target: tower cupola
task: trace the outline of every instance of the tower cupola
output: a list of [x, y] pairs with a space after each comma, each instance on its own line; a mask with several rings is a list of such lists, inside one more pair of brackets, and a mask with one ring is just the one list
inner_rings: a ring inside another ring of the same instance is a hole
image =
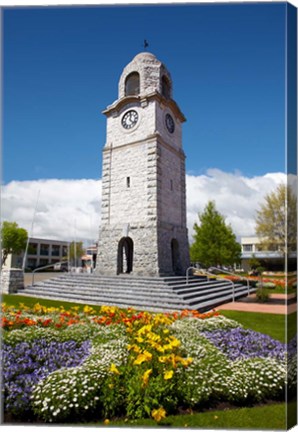
[[121, 99], [127, 96], [146, 96], [154, 93], [158, 93], [168, 99], [172, 99], [172, 81], [171, 76], [165, 65], [161, 62], [152, 54], [148, 52], [141, 52], [135, 56], [133, 60], [125, 67], [120, 77], [118, 98]]

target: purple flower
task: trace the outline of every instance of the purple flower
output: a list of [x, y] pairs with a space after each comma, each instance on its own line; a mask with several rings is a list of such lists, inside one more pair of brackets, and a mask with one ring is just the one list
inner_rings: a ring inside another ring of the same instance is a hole
[[84, 342], [81, 344], [71, 341], [64, 342], [48, 341], [42, 339], [31, 342], [23, 342], [14, 346], [4, 343], [2, 345], [2, 368], [3, 372], [2, 381], [2, 392], [4, 404], [4, 410], [17, 415], [30, 411], [30, 397], [33, 386], [53, 371], [63, 367], [74, 367], [80, 365], [89, 354], [91, 345], [89, 341]]
[[209, 332], [202, 332], [204, 336], [208, 338], [215, 346], [227, 355], [229, 359], [236, 360], [241, 358], [262, 357], [273, 357], [279, 360], [285, 359], [286, 345], [274, 339], [267, 335], [251, 330], [239, 327], [234, 329], [217, 330]]

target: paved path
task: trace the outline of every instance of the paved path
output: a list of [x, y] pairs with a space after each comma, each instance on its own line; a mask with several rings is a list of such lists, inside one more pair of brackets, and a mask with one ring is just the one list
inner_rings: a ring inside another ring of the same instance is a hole
[[[241, 301], [237, 301], [222, 305], [217, 307], [216, 310], [234, 310], [248, 312], [256, 312], [276, 314], [291, 314], [297, 310], [297, 303], [288, 304], [288, 305], [284, 304], [256, 303], [249, 301], [250, 302]], [[271, 297], [273, 299], [280, 300], [284, 299], [284, 300], [293, 298], [296, 296], [293, 294], [289, 294], [291, 295], [286, 296], [282, 294], [272, 294]], [[255, 298], [255, 295], [252, 295], [247, 298], [251, 300]]]

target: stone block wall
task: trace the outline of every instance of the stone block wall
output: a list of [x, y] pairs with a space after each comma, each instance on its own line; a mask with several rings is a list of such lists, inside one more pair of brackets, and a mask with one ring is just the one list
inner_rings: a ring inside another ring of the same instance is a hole
[[104, 227], [101, 229], [99, 241], [99, 250], [97, 260], [96, 274], [113, 276], [117, 274], [118, 266], [118, 248], [120, 240], [125, 237], [129, 237], [133, 243], [133, 268], [132, 275], [158, 276], [159, 275], [157, 247], [157, 238], [156, 227], [149, 224], [138, 224], [134, 225], [124, 225], [122, 228], [118, 226], [112, 225]]
[[16, 293], [19, 289], [23, 289], [24, 287], [24, 273], [22, 269], [17, 269], [11, 268], [9, 269], [3, 269], [1, 272], [1, 288], [2, 294], [7, 294]]

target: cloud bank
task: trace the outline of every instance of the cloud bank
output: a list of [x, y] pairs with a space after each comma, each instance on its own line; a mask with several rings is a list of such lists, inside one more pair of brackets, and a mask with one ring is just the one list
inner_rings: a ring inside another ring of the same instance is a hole
[[[2, 220], [15, 221], [22, 227], [28, 230], [32, 237], [52, 239], [71, 240], [77, 239], [88, 244], [97, 240], [100, 221], [101, 191], [101, 180], [84, 179], [70, 180], [47, 179], [35, 181], [12, 181], [2, 187]], [[287, 180], [284, 173], [269, 173], [262, 176], [246, 177], [238, 173], [229, 173], [216, 169], [209, 169], [204, 175], [194, 176], [188, 174], [186, 178], [187, 190], [187, 217], [190, 242], [192, 238], [194, 222], [198, 222], [198, 213], [203, 211], [209, 200], [215, 201], [217, 210], [226, 217], [226, 222], [231, 225], [233, 230], [237, 237], [254, 234], [256, 212], [266, 195], [274, 190], [278, 184]], [[33, 231], [31, 230], [34, 213], [35, 213]]]

